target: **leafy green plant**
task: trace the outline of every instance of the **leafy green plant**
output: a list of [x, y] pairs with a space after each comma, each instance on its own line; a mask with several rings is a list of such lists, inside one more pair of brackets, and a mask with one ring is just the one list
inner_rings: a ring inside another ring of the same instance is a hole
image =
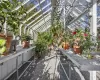
[[[23, 14], [24, 12], [25, 14], [25, 11], [22, 5], [21, 8], [19, 10], [15, 10], [13, 9], [19, 5], [21, 4], [16, 0], [11, 0], [13, 1], [7, 0], [2, 0], [0, 4], [0, 16], [2, 16], [7, 23], [7, 25], [9, 25], [8, 29], [9, 27], [11, 31], [13, 31], [14, 34], [18, 33], [19, 26], [21, 22], [21, 20], [19, 16]], [[1, 21], [2, 23], [2, 20]]]
[[6, 50], [6, 40], [4, 39], [0, 39], [0, 55], [3, 55]]
[[100, 51], [100, 28], [98, 28], [97, 31], [97, 51]]
[[35, 43], [36, 48], [35, 49], [36, 54], [38, 58], [39, 58], [45, 54], [42, 54], [46, 51], [47, 47], [47, 39], [46, 41], [47, 36], [43, 33], [38, 33], [38, 38], [36, 42]]
[[27, 41], [31, 40], [31, 36], [27, 35], [28, 34], [23, 34], [21, 39], [23, 40], [21, 41]]

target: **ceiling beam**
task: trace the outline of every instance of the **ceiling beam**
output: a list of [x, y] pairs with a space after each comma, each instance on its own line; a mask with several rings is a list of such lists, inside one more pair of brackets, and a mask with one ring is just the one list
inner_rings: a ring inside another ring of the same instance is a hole
[[[26, 27], [30, 27], [28, 26], [32, 25], [32, 23], [33, 23], [37, 20], [42, 17], [42, 14], [40, 15], [39, 16], [29, 23], [28, 23]], [[44, 15], [52, 10], [52, 8], [49, 8], [48, 10], [43, 13], [43, 15]], [[50, 14], [50, 13], [49, 12], [49, 14]]]
[[[30, 29], [36, 25], [40, 23], [38, 22], [40, 22], [44, 19], [42, 18], [34, 24], [29, 27], [28, 29]], [[44, 18], [48, 17], [51, 13], [52, 12], [48, 13], [48, 14], [44, 16]]]
[[[38, 4], [37, 4], [31, 8], [26, 12], [27, 14], [31, 12], [32, 10], [36, 9], [39, 5], [39, 2]], [[26, 16], [25, 12], [24, 14], [19, 17], [21, 18], [23, 17]], [[41, 4], [46, 1], [44, 0], [42, 0], [40, 3]]]
[[[33, 28], [33, 27], [37, 25], [42, 21], [43, 21], [43, 17], [42, 19], [35, 23], [34, 25], [30, 26], [31, 27], [27, 29], [29, 30]], [[50, 13], [47, 13], [49, 14], [44, 17], [47, 18], [50, 16], [51, 17]]]

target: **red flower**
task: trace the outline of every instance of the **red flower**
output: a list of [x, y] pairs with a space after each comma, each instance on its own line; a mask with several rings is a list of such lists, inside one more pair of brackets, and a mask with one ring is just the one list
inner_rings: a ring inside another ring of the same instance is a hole
[[76, 31], [71, 33], [74, 35], [76, 34]]
[[87, 37], [89, 35], [85, 33], [84, 32], [84, 36]]

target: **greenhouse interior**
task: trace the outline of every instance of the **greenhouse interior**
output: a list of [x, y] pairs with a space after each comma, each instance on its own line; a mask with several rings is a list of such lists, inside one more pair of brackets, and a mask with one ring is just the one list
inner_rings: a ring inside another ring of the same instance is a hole
[[0, 0], [0, 80], [100, 80], [100, 0]]

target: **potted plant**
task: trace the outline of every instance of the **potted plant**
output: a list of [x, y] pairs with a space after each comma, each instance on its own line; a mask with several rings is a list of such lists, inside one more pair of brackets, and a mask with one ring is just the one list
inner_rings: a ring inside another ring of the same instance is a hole
[[48, 33], [44, 32], [46, 33], [40, 33], [42, 34], [38, 33], [38, 38], [36, 42], [35, 43], [36, 49], [35, 47], [35, 52], [37, 57], [40, 58], [45, 55], [45, 52], [47, 48], [48, 42], [48, 38], [47, 40], [48, 35], [45, 35]]
[[18, 6], [20, 3], [16, 0], [8, 1], [10, 0], [2, 0], [0, 3], [0, 31], [3, 31], [1, 32], [0, 33], [0, 37], [6, 39], [6, 46], [8, 50], [10, 47], [11, 41], [13, 37], [11, 36], [13, 35], [5, 34], [4, 35], [3, 28], [4, 30], [3, 26], [6, 21], [7, 27], [7, 32], [8, 34], [8, 30], [12, 31], [15, 36], [18, 32], [19, 26], [21, 22], [20, 23], [21, 20], [19, 16], [23, 14], [24, 12], [25, 14], [25, 11], [23, 7], [22, 7], [18, 10], [14, 10], [14, 8]]
[[73, 51], [77, 54], [81, 54], [82, 52], [82, 48], [80, 43], [81, 43], [83, 39], [84, 41], [84, 35], [83, 37], [84, 31], [81, 29], [74, 29], [76, 30], [72, 32], [73, 38]]
[[[77, 53], [77, 54], [84, 54], [84, 55], [87, 55], [88, 57], [90, 57], [90, 52], [91, 52], [91, 49], [92, 47], [91, 46], [94, 46], [95, 44], [93, 43], [93, 41], [91, 40], [92, 35], [90, 35], [90, 32], [86, 29], [84, 31], [82, 29], [77, 29], [73, 32], [73, 38], [74, 38], [74, 45], [73, 45], [73, 49], [75, 53]], [[88, 56], [89, 55], [89, 56]]]
[[23, 48], [28, 48], [30, 43], [31, 37], [25, 34], [23, 34], [22, 37], [22, 44]]
[[44, 53], [47, 47], [44, 43], [44, 41], [42, 42], [43, 41], [38, 41], [35, 43], [36, 48], [35, 49], [36, 55], [39, 59], [40, 58], [46, 53]]
[[68, 36], [65, 32], [63, 35], [62, 46], [62, 48], [66, 50], [70, 48], [69, 41], [69, 34]]

